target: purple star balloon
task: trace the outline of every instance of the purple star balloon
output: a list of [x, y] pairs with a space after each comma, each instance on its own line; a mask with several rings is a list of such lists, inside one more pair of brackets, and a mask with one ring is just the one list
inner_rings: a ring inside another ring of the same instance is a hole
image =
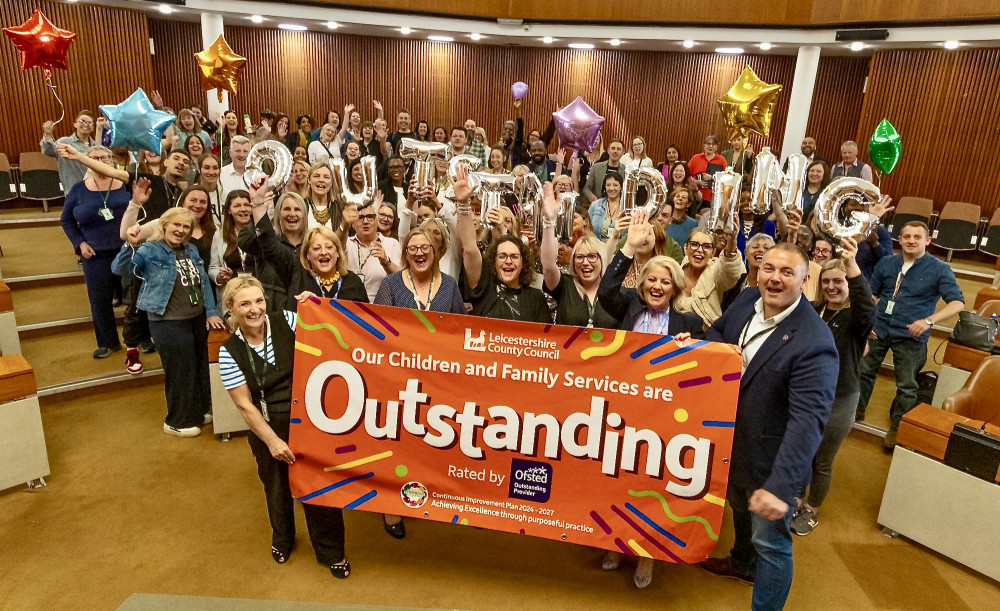
[[601, 129], [605, 118], [597, 114], [579, 95], [575, 100], [563, 108], [553, 113], [556, 129], [556, 133], [559, 139], [560, 147], [578, 151], [591, 152]]

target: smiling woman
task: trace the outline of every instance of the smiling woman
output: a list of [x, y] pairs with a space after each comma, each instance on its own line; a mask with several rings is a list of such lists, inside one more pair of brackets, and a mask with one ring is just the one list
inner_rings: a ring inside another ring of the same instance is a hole
[[401, 271], [389, 275], [383, 280], [373, 303], [414, 309], [465, 314], [464, 304], [456, 280], [439, 270], [438, 253], [439, 249], [434, 244], [435, 238], [427, 227], [421, 226], [410, 231], [404, 238], [402, 248], [404, 255]]

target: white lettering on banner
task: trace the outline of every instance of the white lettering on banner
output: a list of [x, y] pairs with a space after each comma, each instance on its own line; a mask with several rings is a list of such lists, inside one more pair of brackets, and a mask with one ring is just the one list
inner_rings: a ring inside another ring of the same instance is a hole
[[[410, 378], [396, 400], [385, 400], [383, 410], [378, 399], [367, 397], [364, 378], [349, 362], [327, 361], [312, 370], [305, 387], [306, 415], [317, 429], [336, 436], [352, 431], [364, 422], [365, 432], [373, 438], [398, 440], [403, 429], [433, 448], [446, 449], [458, 442], [460, 451], [470, 459], [483, 459], [484, 451], [476, 441], [481, 428], [481, 442], [494, 451], [506, 450], [527, 456], [558, 459], [563, 449], [572, 457], [600, 462], [602, 474], [616, 478], [620, 469], [637, 474], [641, 468], [648, 477], [664, 479], [664, 468], [676, 481], [667, 481], [666, 490], [679, 497], [692, 498], [702, 495], [710, 478], [711, 440], [686, 434], [675, 435], [666, 442], [655, 431], [626, 426], [622, 415], [612, 411], [606, 397], [592, 396], [589, 412], [573, 412], [562, 422], [549, 413], [520, 412], [500, 404], [486, 409], [489, 419], [481, 415], [476, 401], [465, 401], [461, 413], [447, 404], [432, 404], [431, 396], [420, 391], [420, 380]], [[324, 404], [325, 388], [338, 377], [346, 383], [346, 396], [335, 406]], [[427, 405], [426, 427], [420, 423], [420, 408]], [[616, 390], [607, 382], [602, 389], [613, 393], [632, 394]], [[640, 466], [640, 453], [645, 450], [644, 466]]]

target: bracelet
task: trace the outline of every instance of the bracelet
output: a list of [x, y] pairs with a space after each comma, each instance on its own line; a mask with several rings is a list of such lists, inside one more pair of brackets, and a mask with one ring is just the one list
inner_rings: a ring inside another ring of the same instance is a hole
[[545, 219], [543, 219], [542, 224], [542, 228], [544, 229], [553, 228], [557, 225], [557, 221], [553, 220], [552, 221]]
[[470, 202], [463, 204], [456, 204], [456, 210], [458, 214], [469, 215], [473, 215], [473, 209]]

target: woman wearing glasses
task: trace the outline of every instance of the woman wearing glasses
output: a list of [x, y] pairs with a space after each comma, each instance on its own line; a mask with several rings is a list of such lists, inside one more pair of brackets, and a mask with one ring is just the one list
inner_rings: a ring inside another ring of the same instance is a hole
[[462, 255], [468, 288], [466, 299], [472, 303], [472, 314], [492, 318], [532, 322], [551, 323], [552, 317], [545, 296], [541, 291], [530, 286], [534, 275], [527, 247], [521, 239], [510, 235], [504, 235], [492, 241], [483, 255], [478, 248], [471, 203], [472, 189], [468, 186], [468, 166], [461, 165], [457, 167], [456, 178], [453, 184], [458, 218], [456, 235], [459, 249]]
[[678, 311], [696, 313], [704, 322], [705, 329], [716, 321], [722, 314], [721, 304], [724, 293], [735, 285], [746, 270], [741, 254], [737, 248], [735, 232], [725, 233], [725, 245], [722, 253], [716, 257], [716, 244], [712, 236], [703, 230], [693, 229], [689, 235], [684, 247], [685, 253], [685, 261], [683, 267], [685, 282], [684, 291], [679, 294], [674, 305]]
[[540, 251], [545, 291], [558, 303], [555, 323], [590, 328], [618, 328], [619, 321], [606, 312], [597, 295], [604, 269], [602, 254], [605, 245], [593, 234], [583, 234], [572, 248], [568, 275], [560, 271], [558, 260], [558, 246], [554, 227], [560, 204], [555, 198], [552, 187], [547, 184], [544, 188], [543, 212], [544, 216], [543, 233]]

